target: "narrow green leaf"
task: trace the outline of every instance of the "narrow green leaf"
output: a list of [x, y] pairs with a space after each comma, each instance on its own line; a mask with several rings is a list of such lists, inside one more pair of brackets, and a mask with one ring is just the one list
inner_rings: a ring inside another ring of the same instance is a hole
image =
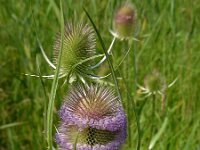
[[58, 84], [58, 78], [60, 67], [61, 58], [62, 54], [63, 45], [64, 31], [64, 21], [62, 5], [62, 0], [60, 0], [60, 9], [61, 25], [61, 45], [58, 58], [58, 62], [56, 68], [55, 74], [55, 78], [54, 78], [51, 90], [50, 98], [48, 106], [47, 115], [47, 137], [48, 149], [51, 150], [53, 149], [53, 141], [52, 134], [53, 118], [53, 110], [54, 104], [56, 93], [57, 88]]
[[153, 137], [151, 141], [148, 149], [150, 150], [154, 148], [152, 147], [154, 147], [156, 143], [159, 139], [165, 130], [168, 123], [168, 118], [165, 118], [165, 119], [160, 129], [157, 134]]
[[93, 25], [93, 27], [97, 35], [103, 50], [106, 56], [107, 62], [108, 60], [109, 67], [111, 71], [112, 76], [115, 86], [117, 92], [119, 97], [120, 101], [122, 100], [118, 84], [114, 70], [112, 63], [109, 57], [109, 54], [107, 53], [105, 45], [101, 37], [100, 33], [99, 33], [97, 28], [96, 27], [96, 26], [93, 21], [89, 14], [86, 10], [87, 9], [83, 8], [92, 25]]
[[12, 123], [3, 125], [0, 126], [0, 130], [1, 130], [13, 127], [25, 124], [25, 122], [14, 122], [16, 123]]

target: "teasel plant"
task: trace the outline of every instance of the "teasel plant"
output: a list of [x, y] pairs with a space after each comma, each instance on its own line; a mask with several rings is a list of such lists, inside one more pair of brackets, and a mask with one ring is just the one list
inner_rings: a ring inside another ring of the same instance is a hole
[[[160, 128], [159, 132], [155, 135], [156, 128], [155, 123], [154, 124], [156, 118], [155, 117], [158, 109], [155, 107], [157, 106], [156, 103], [160, 102], [158, 101], [159, 99], [161, 104], [160, 107], [160, 111], [157, 113], [160, 114], [162, 117], [163, 111], [164, 113], [165, 102], [167, 94], [167, 89], [171, 88], [176, 82], [178, 79], [178, 77], [174, 79], [171, 83], [167, 84], [166, 79], [165, 77], [161, 75], [161, 74], [157, 69], [153, 69], [150, 73], [145, 76], [144, 80], [144, 84], [142, 87], [138, 82], [137, 87], [138, 85], [138, 89], [137, 93], [140, 95], [144, 95], [140, 100], [138, 97], [138, 101], [141, 100], [143, 101], [139, 109], [138, 114], [140, 118], [141, 114], [141, 113], [146, 103], [149, 101], [151, 105], [151, 114], [150, 118], [151, 120], [150, 127], [149, 142], [148, 149], [152, 149], [160, 133], [162, 128]], [[163, 126], [165, 126], [166, 122], [165, 123], [164, 121]], [[166, 115], [165, 117], [165, 121], [167, 119]]]
[[[113, 36], [114, 38], [111, 43], [108, 49], [106, 50], [104, 43], [102, 47], [104, 50], [104, 54], [96, 54], [96, 42], [94, 30], [86, 23], [69, 21], [64, 25], [63, 34], [63, 42], [62, 44], [61, 33], [58, 33], [56, 37], [55, 38], [53, 49], [53, 61], [50, 60], [42, 46], [38, 38], [37, 40], [43, 57], [47, 63], [54, 71], [58, 68], [56, 66], [58, 63], [58, 58], [60, 50], [61, 45], [63, 44], [63, 51], [61, 57], [60, 66], [60, 70], [58, 75], [58, 79], [65, 78], [65, 82], [70, 82], [70, 78], [72, 83], [77, 77], [83, 81], [83, 78], [96, 79], [103, 79], [113, 74], [123, 62], [127, 56], [129, 52], [130, 49], [129, 49], [120, 62], [120, 63], [113, 68], [110, 73], [104, 76], [100, 76], [93, 74], [92, 75], [94, 69], [101, 65], [106, 59], [106, 57], [109, 63], [109, 57], [109, 56], [116, 38], [118, 38], [117, 36]], [[42, 75], [41, 77], [44, 78], [49, 79], [53, 79], [55, 78], [55, 74], [51, 74], [53, 75]], [[97, 58], [101, 58], [99, 57], [103, 57], [100, 61], [95, 64], [91, 63]], [[30, 74], [26, 74], [24, 75], [35, 77], [40, 77], [39, 75]], [[102, 46], [102, 41], [100, 38], [100, 42]], [[123, 39], [121, 40], [125, 39], [127, 38], [121, 38]], [[111, 63], [108, 65], [111, 66]], [[92, 21], [90, 17], [89, 17], [91, 21]], [[112, 30], [111, 33], [113, 33]]]
[[[44, 76], [40, 75], [32, 75], [26, 74], [26, 75], [43, 78], [53, 79], [53, 81], [47, 113], [47, 132], [46, 130], [48, 149], [54, 149], [53, 144], [52, 138], [53, 115], [53, 110], [56, 92], [58, 85], [58, 79], [65, 78], [64, 85], [72, 85], [76, 81], [80, 81], [86, 86], [83, 88], [88, 88], [88, 90], [95, 87], [90, 87], [87, 83], [86, 79], [102, 79], [111, 76], [113, 80], [115, 89], [117, 93], [119, 104], [121, 110], [122, 108], [122, 100], [121, 95], [119, 89], [118, 82], [116, 78], [115, 72], [118, 68], [118, 66], [122, 64], [129, 52], [129, 49], [117, 67], [113, 67], [112, 62], [110, 57], [110, 53], [112, 49], [117, 36], [113, 36], [113, 39], [108, 49], [106, 49], [105, 45], [102, 39], [100, 34], [88, 12], [84, 9], [85, 12], [93, 27], [92, 29], [87, 23], [81, 23], [69, 22], [64, 25], [64, 22], [62, 6], [62, 0], [60, 0], [61, 22], [60, 33], [57, 34], [54, 44], [54, 49], [53, 56], [54, 54], [53, 62], [50, 61], [43, 48], [41, 44], [38, 39], [41, 52], [44, 58], [49, 65], [54, 71], [54, 75], [48, 75]], [[106, 136], [112, 132], [110, 130], [102, 131], [101, 129], [88, 127], [84, 131], [81, 127], [80, 133], [83, 133], [86, 137], [82, 136], [81, 139], [84, 140], [91, 134], [92, 137], [98, 135], [96, 138], [105, 133]], [[110, 73], [102, 77], [97, 75], [93, 74], [93, 70], [102, 64], [105, 60], [107, 61], [110, 69]], [[95, 49], [96, 40], [94, 35], [96, 31], [96, 33], [103, 50], [104, 54], [97, 55]], [[64, 130], [72, 129], [73, 130], [78, 129], [76, 125], [69, 128], [65, 121], [61, 119], [60, 127], [58, 127], [58, 133]], [[106, 144], [111, 142], [119, 135], [116, 133], [111, 133], [114, 135], [108, 139], [107, 138]], [[91, 137], [92, 142], [87, 142], [83, 143], [90, 146], [95, 144], [99, 144], [98, 140], [94, 142]], [[129, 142], [127, 143], [131, 144], [131, 127], [132, 126], [128, 125], [129, 131], [128, 129]], [[92, 66], [91, 63], [94, 59], [103, 57], [99, 62]], [[115, 149], [124, 142], [125, 139], [121, 139], [121, 142], [118, 142], [118, 144], [114, 143]], [[137, 119], [137, 114], [135, 110], [134, 110], [139, 135], [139, 123]], [[138, 141], [137, 150], [139, 150], [140, 144], [140, 139], [138, 136]], [[63, 140], [57, 135], [56, 138], [59, 145], [59, 140]], [[77, 137], [77, 140], [69, 139], [76, 143], [79, 142]], [[121, 40], [127, 40], [127, 38], [118, 38]], [[128, 114], [128, 123], [130, 123], [130, 117]], [[120, 126], [124, 129], [126, 125]], [[112, 107], [108, 109], [114, 109]], [[110, 95], [109, 92], [106, 94]], [[82, 103], [87, 102], [86, 100]], [[117, 30], [118, 27], [114, 29]], [[128, 112], [129, 115], [130, 108]], [[125, 132], [122, 134], [125, 135]], [[100, 144], [102, 143], [100, 140]]]
[[[102, 79], [107, 77], [111, 75], [111, 73], [108, 74], [104, 76], [100, 76], [93, 74], [92, 75], [94, 69], [101, 65], [104, 60], [106, 60], [106, 55], [104, 54], [96, 54], [96, 40], [94, 31], [89, 24], [81, 22], [77, 23], [68, 21], [70, 22], [65, 23], [63, 34], [63, 51], [61, 57], [60, 67], [60, 71], [58, 77], [59, 79], [64, 78], [65, 78], [65, 82], [72, 82], [78, 78], [82, 80], [84, 83], [84, 78], [95, 79]], [[61, 45], [61, 33], [58, 33], [55, 38], [53, 49], [53, 62], [49, 59], [40, 43], [40, 49], [43, 56], [43, 57], [49, 66], [54, 70], [56, 70], [56, 66], [58, 63], [58, 57]], [[123, 57], [121, 61], [114, 69], [115, 71], [120, 66], [127, 56], [128, 52], [127, 52], [125, 56]], [[54, 79], [55, 75], [45, 75], [41, 76], [41, 77], [49, 79]], [[100, 57], [104, 57], [100, 61], [93, 65], [95, 59]], [[24, 74], [26, 75], [35, 77], [39, 77], [38, 75], [30, 74]], [[107, 49], [108, 54], [112, 47], [112, 45]]]
[[[63, 37], [61, 32], [58, 34], [54, 44], [54, 59], [53, 63], [51, 62], [42, 48], [41, 49], [42, 54], [44, 58], [51, 68], [55, 69], [57, 72], [57, 68], [56, 65], [60, 64], [60, 70], [57, 76], [58, 79], [66, 77], [65, 80], [65, 85], [73, 84], [74, 82], [81, 81], [82, 83], [87, 85], [86, 82], [86, 78], [91, 79], [97, 79], [97, 80], [105, 78], [111, 75], [112, 75], [117, 91], [120, 100], [121, 102], [121, 97], [114, 72], [114, 69], [109, 58], [108, 58], [111, 71], [112, 72], [107, 75], [102, 77], [103, 76], [92, 75], [91, 73], [93, 68], [90, 67], [91, 61], [95, 59], [96, 58], [101, 57], [107, 54], [106, 50], [104, 45], [103, 47], [105, 54], [94, 55], [95, 53], [95, 43], [96, 45], [93, 29], [87, 24], [71, 23], [67, 23], [63, 28]], [[56, 75], [51, 75], [49, 76], [42, 76], [40, 77], [55, 79]], [[40, 76], [34, 75], [30, 75], [33, 76], [38, 77]], [[52, 105], [48, 107], [52, 109]], [[101, 40], [102, 41], [101, 37], [99, 36], [98, 36]], [[98, 33], [97, 29], [96, 32]], [[124, 59], [123, 57], [122, 62]], [[62, 52], [61, 50], [62, 47]]]
[[[59, 79], [62, 78], [70, 79], [71, 78], [81, 77], [98, 78], [97, 76], [91, 74], [92, 70], [90, 68], [91, 60], [100, 57], [104, 56], [102, 55], [104, 54], [96, 55], [95, 56], [95, 51], [96, 41], [93, 29], [87, 24], [85, 23], [79, 23], [69, 22], [65, 24], [63, 34], [63, 49], [61, 57], [60, 66], [60, 71], [58, 77]], [[53, 62], [50, 61], [50, 60], [43, 49], [41, 47], [41, 51], [44, 58], [50, 67], [54, 70], [56, 70], [56, 66], [58, 63], [58, 58], [60, 50], [61, 44], [62, 44], [61, 33], [58, 33], [56, 37], [54, 42], [53, 53]], [[45, 76], [41, 77], [52, 79], [56, 76], [54, 75], [49, 75]], [[33, 75], [31, 76], [35, 76], [37, 75]]]
[[[102, 87], [90, 86], [87, 83], [84, 78], [88, 77], [92, 79], [88, 72], [90, 67], [88, 61], [94, 59], [94, 46], [95, 42], [92, 30], [88, 25], [80, 25], [77, 31], [77, 24], [71, 24], [64, 28], [63, 40], [62, 38], [57, 40], [54, 48], [55, 60], [54, 58], [55, 64], [60, 64], [60, 71], [61, 75], [68, 74], [67, 85], [70, 77], [69, 75], [74, 75], [69, 72], [73, 69], [73, 74], [80, 78], [82, 83], [84, 86], [79, 86], [70, 93], [67, 94], [67, 99], [65, 104], [63, 104], [59, 114], [60, 114], [61, 121], [60, 125], [57, 130], [56, 141], [59, 145], [59, 149], [85, 149], [87, 150], [95, 148], [100, 149], [118, 149], [120, 145], [124, 143], [126, 136], [126, 120], [125, 115], [123, 111], [121, 100], [120, 98], [114, 98], [111, 91], [107, 89], [103, 90]], [[83, 115], [75, 117], [76, 113], [75, 111], [79, 111]], [[58, 50], [59, 47], [62, 47], [62, 56]], [[75, 119], [73, 124], [69, 119], [71, 117]], [[80, 121], [86, 123], [80, 128]], [[119, 111], [119, 113], [114, 118], [115, 111]], [[69, 56], [73, 57], [70, 59], [64, 58]], [[104, 119], [99, 122], [100, 118], [104, 118]], [[75, 107], [80, 104], [80, 108]], [[108, 121], [112, 119], [114, 123]], [[63, 44], [60, 43], [61, 39], [62, 39]], [[76, 42], [73, 46], [70, 44]], [[116, 81], [114, 74], [113, 76], [115, 81]], [[112, 117], [107, 119], [106, 121], [106, 117]], [[101, 124], [103, 120], [104, 120], [104, 124]], [[68, 109], [70, 114], [67, 113]], [[73, 35], [69, 34], [73, 32]], [[111, 65], [112, 69], [113, 69], [112, 63]], [[76, 82], [70, 83], [72, 84]], [[96, 119], [96, 123], [94, 122]], [[121, 122], [121, 124], [117, 124]], [[100, 114], [105, 113], [107, 114]], [[86, 119], [91, 118], [88, 120]]]
[[163, 110], [165, 105], [166, 91], [174, 85], [178, 79], [178, 77], [176, 77], [173, 81], [168, 84], [167, 83], [165, 77], [161, 75], [161, 74], [157, 69], [153, 69], [144, 79], [144, 84], [143, 86], [138, 83], [137, 84], [138, 88], [138, 93], [144, 95], [143, 99], [151, 97], [154, 97], [154, 100], [156, 96], [161, 96], [161, 104], [160, 109]]
[[[118, 149], [124, 142], [126, 138], [126, 119], [125, 114], [123, 111], [120, 94], [117, 88], [118, 98], [114, 97], [113, 92], [109, 90], [109, 89], [99, 85], [97, 86], [91, 85], [91, 86], [86, 83], [82, 77], [82, 83], [85, 86], [78, 86], [71, 91], [67, 95], [67, 99], [62, 106], [59, 112], [61, 120], [60, 126], [58, 127], [56, 135], [56, 141], [58, 144], [60, 149], [83, 149], [87, 150], [95, 148], [96, 149]], [[97, 29], [86, 10], [85, 11], [94, 27], [95, 31], [96, 31], [99, 38], [103, 44], [101, 37]], [[112, 74], [115, 84], [117, 84], [115, 75], [114, 74], [114, 69], [110, 61], [109, 62]], [[106, 56], [107, 54], [104, 45], [102, 46]], [[70, 118], [72, 119], [70, 122]]]

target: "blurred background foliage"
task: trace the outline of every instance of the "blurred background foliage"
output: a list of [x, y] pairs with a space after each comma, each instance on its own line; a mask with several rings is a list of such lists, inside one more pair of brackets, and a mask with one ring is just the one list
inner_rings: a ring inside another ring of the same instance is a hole
[[[167, 126], [160, 138], [156, 144], [154, 149], [161, 150], [200, 150], [200, 96], [199, 92], [200, 86], [200, 43], [200, 0], [150, 0], [134, 0], [132, 1], [137, 9], [137, 34], [136, 38], [140, 41], [136, 42], [137, 52], [138, 82], [143, 85], [145, 76], [156, 68], [165, 78], [168, 84], [177, 77], [179, 78], [173, 87], [167, 90], [166, 101], [164, 113], [160, 111], [160, 98], [158, 97], [156, 103], [155, 132], [161, 127], [165, 118], [168, 118]], [[45, 106], [48, 101], [46, 97], [40, 79], [23, 75], [24, 73], [35, 74], [39, 74], [36, 62], [36, 56], [39, 57], [40, 70], [43, 75], [48, 75], [53, 73], [52, 69], [48, 66], [42, 57], [36, 38], [35, 30], [36, 30], [40, 41], [49, 58], [52, 58], [53, 42], [56, 34], [60, 29], [59, 1], [53, 0], [8, 0], [0, 0], [0, 113], [0, 150], [25, 150], [29, 149], [38, 150], [46, 149], [45, 135], [44, 132], [45, 127], [44, 116]], [[94, 21], [107, 47], [113, 38], [109, 31], [112, 27], [112, 20], [114, 11], [121, 2], [120, 0], [63, 0], [64, 16], [66, 22], [72, 21], [77, 22], [82, 21], [89, 22], [82, 8], [85, 7]], [[144, 107], [141, 115], [142, 145], [141, 149], [147, 149], [149, 138], [149, 129], [151, 121], [150, 112], [151, 111], [150, 102], [147, 97], [147, 101]], [[132, 91], [134, 85], [133, 68], [133, 52], [130, 50], [129, 57], [119, 69], [125, 76], [129, 91]], [[118, 41], [113, 48], [114, 64], [118, 63], [127, 50], [126, 42], [122, 42]], [[60, 80], [56, 98], [55, 117], [63, 97], [66, 91], [62, 86], [62, 82]], [[137, 139], [137, 135], [134, 116], [132, 122], [132, 127], [133, 131], [132, 147], [128, 149], [134, 149]], [[47, 96], [49, 96], [52, 80], [43, 79]], [[127, 92], [120, 79], [119, 81], [124, 103], [126, 103]], [[99, 74], [104, 74], [109, 71], [106, 63], [96, 71]], [[101, 46], [97, 40], [97, 53], [102, 53]], [[139, 94], [134, 96], [138, 106], [142, 101], [137, 101], [136, 97], [143, 97]], [[35, 17], [36, 27], [34, 23], [33, 15]], [[56, 118], [53, 124], [57, 125]], [[112, 82], [111, 77], [107, 81]]]

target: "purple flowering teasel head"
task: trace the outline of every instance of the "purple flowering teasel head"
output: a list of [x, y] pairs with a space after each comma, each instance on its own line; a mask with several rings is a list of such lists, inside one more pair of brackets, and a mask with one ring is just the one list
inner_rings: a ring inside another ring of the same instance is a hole
[[98, 85], [90, 85], [86, 87], [81, 85], [77, 85], [72, 88], [69, 92], [64, 101], [59, 112], [59, 114], [61, 121], [56, 134], [56, 141], [58, 145], [61, 150], [72, 150], [76, 142], [76, 150], [118, 150], [124, 142], [126, 138], [126, 118], [121, 103], [115, 95], [114, 91], [107, 87]]

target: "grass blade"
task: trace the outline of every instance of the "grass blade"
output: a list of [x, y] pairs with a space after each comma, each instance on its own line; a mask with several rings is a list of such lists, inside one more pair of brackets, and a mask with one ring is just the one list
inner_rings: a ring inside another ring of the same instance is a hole
[[113, 66], [110, 59], [109, 54], [108, 54], [104, 43], [99, 32], [98, 33], [98, 28], [97, 30], [96, 26], [93, 21], [89, 14], [86, 10], [87, 9], [83, 8], [92, 25], [93, 25], [93, 27], [97, 35], [101, 45], [104, 52], [109, 65], [110, 71], [111, 69], [111, 74], [114, 82], [117, 93], [119, 97], [120, 101], [122, 100], [118, 84], [114, 70]]
[[8, 124], [7, 124], [0, 126], [0, 130], [1, 130], [13, 127], [25, 124], [24, 122], [16, 122]]
[[151, 141], [148, 149], [150, 150], [153, 149], [153, 148], [158, 140], [159, 140], [160, 137], [165, 130], [168, 122], [168, 118], [166, 118], [163, 123], [157, 134], [153, 137]]
[[58, 77], [60, 68], [62, 52], [63, 46], [64, 30], [64, 21], [62, 5], [62, 0], [60, 0], [60, 9], [61, 25], [61, 45], [58, 58], [58, 62], [56, 68], [55, 74], [55, 78], [54, 78], [51, 90], [50, 98], [48, 106], [47, 115], [47, 139], [48, 149], [53, 149], [52, 133], [53, 119], [53, 110], [54, 104], [56, 93], [57, 88], [58, 84]]

